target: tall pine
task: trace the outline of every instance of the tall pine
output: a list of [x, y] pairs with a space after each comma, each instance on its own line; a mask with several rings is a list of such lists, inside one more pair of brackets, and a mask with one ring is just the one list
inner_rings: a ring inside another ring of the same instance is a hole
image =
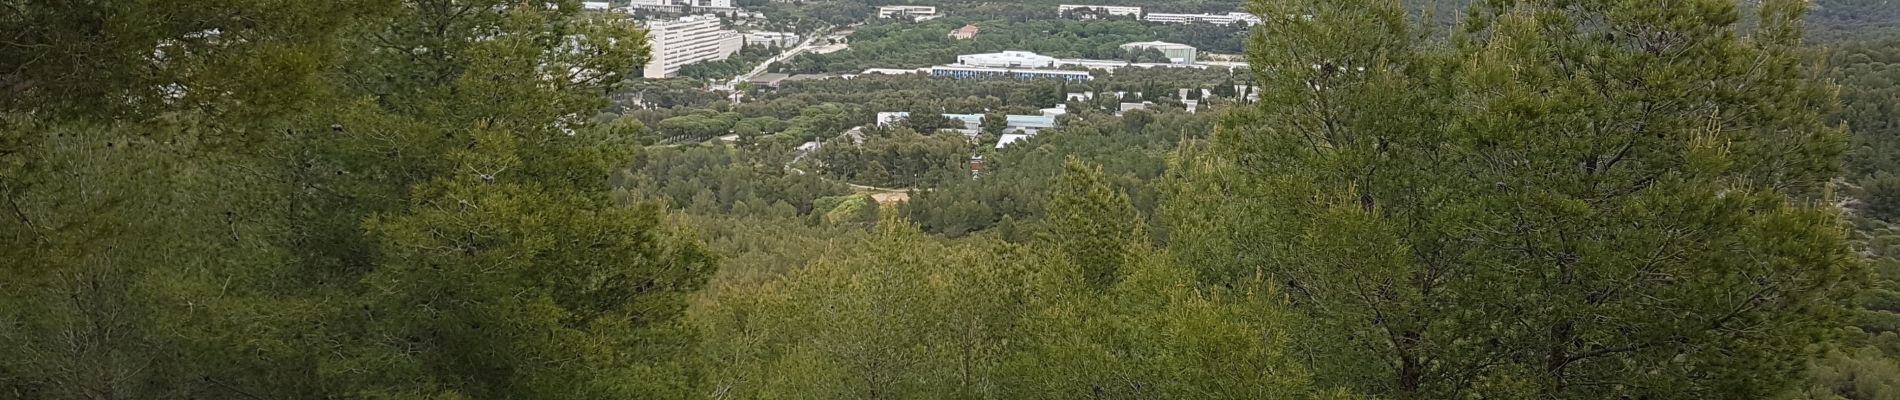
[[1270, 20], [1249, 49], [1262, 89], [1261, 109], [1241, 114], [1214, 138], [1210, 153], [1182, 162], [1187, 181], [1171, 209], [1171, 237], [1211, 239], [1179, 257], [1212, 282], [1241, 282], [1251, 273], [1283, 285], [1296, 308], [1311, 319], [1297, 346], [1315, 364], [1318, 382], [1379, 396], [1406, 399], [1462, 397], [1629, 398], [1760, 398], [1784, 391], [1862, 274], [1830, 196], [1830, 181], [1838, 174], [1844, 134], [1820, 122], [1834, 102], [1799, 43], [1803, 1], [1764, 1], [1751, 32], [1736, 29], [1742, 16], [1733, 0], [1692, 0], [1666, 3], [1626, 0], [1502, 0], [1481, 3], [1446, 40], [1418, 27], [1394, 0], [1277, 1], [1259, 0], [1250, 9]]

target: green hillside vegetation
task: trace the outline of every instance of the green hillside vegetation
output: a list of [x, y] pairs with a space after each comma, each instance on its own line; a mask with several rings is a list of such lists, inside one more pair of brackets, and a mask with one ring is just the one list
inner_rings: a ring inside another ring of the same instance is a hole
[[[1420, 3], [1385, 0], [1253, 0], [1244, 7], [1270, 21], [1250, 34], [1206, 35], [1245, 51], [1252, 70], [1125, 70], [1085, 83], [868, 76], [745, 89], [738, 104], [691, 81], [631, 79], [648, 57], [643, 30], [623, 19], [583, 12], [578, 1], [423, 0], [135, 2], [0, 0], [0, 171], [0, 399], [1454, 399], [1890, 399], [1900, 394], [1900, 141], [1895, 47], [1880, 0], [1791, 1], [1694, 0], [1667, 7], [1645, 0], [1499, 0], [1421, 23]], [[941, 63], [954, 54], [1010, 49], [1107, 58], [1122, 41], [1191, 39], [1203, 31], [1122, 21], [1053, 21], [1054, 3], [947, 1], [953, 17], [917, 24], [872, 23], [854, 37], [853, 50], [800, 59], [793, 70], [840, 72]], [[998, 150], [994, 128], [970, 136], [948, 131], [938, 113], [1029, 114], [1060, 104], [1060, 126]], [[873, 2], [744, 2], [797, 30], [864, 21]], [[1171, 11], [1231, 11], [1235, 1], [1105, 1]], [[982, 38], [952, 43], [942, 34], [972, 20], [986, 26]], [[1175, 89], [1211, 89], [1191, 113]], [[879, 128], [874, 115], [889, 110], [920, 116]], [[1116, 91], [1156, 104], [1124, 113]], [[737, 65], [703, 65], [714, 76]]]

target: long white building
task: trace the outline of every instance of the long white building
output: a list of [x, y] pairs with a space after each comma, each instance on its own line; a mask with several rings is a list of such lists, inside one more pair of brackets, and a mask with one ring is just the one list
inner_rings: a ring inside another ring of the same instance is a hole
[[647, 26], [652, 58], [645, 68], [644, 77], [652, 79], [675, 77], [682, 66], [700, 62], [723, 60], [740, 50], [744, 42], [743, 36], [734, 31], [722, 29], [719, 18], [707, 15], [686, 16], [675, 20], [651, 21]]
[[892, 6], [880, 6], [877, 10], [877, 17], [884, 19], [903, 19], [915, 21], [923, 21], [937, 18], [941, 16], [935, 6], [923, 6], [896, 5]]
[[[1031, 52], [1021, 51], [1006, 51], [994, 53], [959, 55], [957, 64], [940, 67], [968, 67], [977, 68], [1043, 70], [1050, 69], [1091, 69], [1114, 70], [1122, 68], [1193, 68], [1204, 69], [1208, 67], [1194, 62], [1194, 48], [1183, 45], [1159, 42], [1141, 42], [1123, 46], [1124, 50], [1147, 46], [1163, 47], [1172, 46], [1179, 46], [1179, 48], [1158, 48], [1175, 61], [1167, 63], [1133, 63], [1121, 60], [1060, 59]], [[945, 76], [946, 75], [933, 72], [934, 75]], [[1185, 48], [1185, 52], [1180, 52], [1181, 48]]]
[[630, 0], [630, 6], [686, 6], [697, 7], [720, 8], [730, 8], [734, 7], [733, 0]]
[[1239, 12], [1231, 12], [1226, 14], [1182, 14], [1160, 13], [1149, 13], [1142, 17], [1144, 21], [1164, 23], [1187, 23], [1202, 22], [1220, 25], [1231, 25], [1237, 23], [1243, 23], [1250, 26], [1262, 24], [1262, 19], [1251, 14]]
[[1127, 16], [1139, 18], [1143, 15], [1143, 7], [1121, 6], [1085, 5], [1072, 5], [1064, 4], [1058, 6], [1058, 11], [1059, 15], [1066, 15], [1073, 10], [1093, 10], [1097, 15], [1108, 16]]
[[999, 53], [991, 53], [962, 55], [958, 56], [958, 64], [972, 66], [1004, 68], [1050, 68], [1056, 66], [1056, 58], [1023, 51], [1004, 51]]

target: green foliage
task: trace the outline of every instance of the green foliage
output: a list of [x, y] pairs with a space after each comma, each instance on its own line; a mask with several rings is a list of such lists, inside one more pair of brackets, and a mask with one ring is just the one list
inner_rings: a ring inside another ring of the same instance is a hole
[[[773, 89], [748, 89], [738, 105], [689, 81], [630, 78], [646, 59], [643, 32], [618, 15], [580, 13], [577, 1], [141, 2], [0, 0], [0, 127], [0, 326], [0, 399], [593, 398], [1546, 398], [1891, 398], [1900, 379], [1900, 241], [1893, 59], [1886, 0], [1818, 0], [1807, 18], [1835, 47], [1830, 62], [1844, 104], [1838, 116], [1796, 26], [1802, 2], [1697, 0], [1669, 7], [1631, 0], [1481, 2], [1449, 34], [1404, 12], [1431, 4], [1380, 0], [1262, 1], [1252, 9], [1273, 19], [1254, 40], [1255, 77], [1222, 70], [1127, 69], [1087, 83], [964, 81], [908, 76], [804, 81]], [[1166, 40], [1237, 52], [1243, 32], [1235, 27], [1053, 20], [1055, 1], [950, 1], [948, 18], [921, 23], [871, 22], [844, 52], [801, 58], [791, 68], [815, 71], [948, 63], [954, 54], [1011, 49], [1063, 56], [1155, 60], [1114, 47], [1127, 41]], [[770, 16], [760, 27], [803, 32], [862, 21], [876, 1], [745, 2]], [[991, 148], [1001, 117], [1067, 103], [1063, 126], [1003, 149]], [[1233, 0], [1103, 0], [1163, 12], [1226, 12]], [[986, 135], [923, 134], [955, 125], [937, 113], [983, 113]], [[689, 67], [689, 76], [730, 76], [764, 54], [752, 48], [732, 61]], [[910, 187], [910, 202], [893, 207], [844, 183]], [[1215, 95], [1193, 115], [1172, 94], [1211, 86]], [[1231, 108], [1235, 85], [1260, 85], [1262, 107]], [[918, 111], [907, 127], [871, 127], [876, 111]], [[986, 28], [976, 41], [948, 41], [942, 32], [972, 21]], [[1156, 105], [1116, 116], [1119, 90]], [[982, 175], [968, 173], [971, 156], [984, 156]]]
[[1120, 276], [1119, 270], [1129, 261], [1130, 252], [1145, 246], [1148, 239], [1140, 217], [1129, 203], [1126, 195], [1115, 191], [1108, 185], [1099, 166], [1089, 166], [1072, 157], [1064, 163], [1063, 173], [1056, 178], [1049, 195], [1048, 241], [1068, 256], [1071, 263], [1080, 267], [1085, 281], [1094, 289], [1105, 290], [1113, 285]]
[[[1764, 1], [1760, 22], [1746, 37], [1733, 33], [1739, 16], [1732, 1], [1702, 1], [1691, 7], [1654, 7], [1651, 2], [1490, 2], [1474, 11], [1445, 46], [1421, 39], [1396, 3], [1383, 1], [1259, 2], [1251, 10], [1271, 18], [1250, 53], [1263, 87], [1262, 107], [1216, 135], [1206, 155], [1183, 156], [1190, 181], [1177, 214], [1202, 214], [1170, 223], [1171, 243], [1201, 243], [1181, 260], [1215, 283], [1243, 282], [1254, 276], [1284, 283], [1295, 307], [1312, 318], [1296, 347], [1313, 360], [1318, 382], [1394, 398], [1505, 397], [1756, 398], [1779, 394], [1798, 376], [1808, 350], [1833, 323], [1862, 274], [1823, 188], [1838, 174], [1844, 135], [1820, 121], [1833, 99], [1799, 45], [1800, 2]], [[1669, 41], [1637, 34], [1665, 29], [1673, 33]]]
[[781, 205], [793, 208], [791, 216], [814, 212], [816, 199], [845, 194], [847, 189], [838, 184], [827, 182], [814, 175], [799, 174], [788, 171], [784, 165], [790, 161], [785, 146], [761, 145], [754, 147], [699, 146], [653, 149], [636, 169], [616, 173], [615, 183], [633, 197], [656, 197], [681, 207], [696, 204], [695, 198], [704, 192], [709, 203], [703, 213], [753, 217], [765, 217]]
[[[689, 293], [710, 276], [710, 256], [657, 221], [657, 207], [612, 206], [605, 179], [636, 158], [638, 123], [596, 128], [581, 119], [608, 104], [603, 95], [645, 60], [643, 32], [625, 21], [580, 15], [578, 2], [520, 4], [498, 1], [311, 4], [264, 1], [233, 4], [8, 3], [4, 9], [31, 14], [33, 24], [8, 23], [6, 51], [34, 59], [0, 79], [30, 95], [6, 101], [0, 187], [12, 216], [0, 228], [7, 255], [0, 351], [0, 396], [5, 398], [678, 397], [692, 393], [686, 362], [693, 340], [675, 323]], [[87, 96], [82, 102], [54, 99], [40, 89]], [[63, 68], [56, 80], [40, 68]]]
[[29, 112], [66, 117], [139, 119], [175, 110], [245, 118], [269, 116], [302, 105], [325, 85], [318, 73], [335, 63], [335, 33], [361, 17], [389, 11], [390, 2], [361, 0], [321, 3], [273, 0], [242, 1], [196, 0], [149, 2], [69, 1], [60, 0], [7, 0], [0, 3], [0, 38], [0, 90], [9, 94], [0, 99], [0, 112]]
[[[940, 182], [934, 190], [913, 194], [911, 201], [902, 208], [906, 216], [930, 232], [959, 236], [989, 229], [1008, 217], [1023, 231], [1037, 230], [1047, 212], [1049, 190], [1064, 168], [1066, 157], [1073, 156], [1084, 162], [1101, 166], [1104, 180], [1126, 196], [1138, 214], [1130, 218], [1152, 215], [1158, 204], [1157, 184], [1167, 168], [1165, 157], [1179, 140], [1211, 130], [1220, 112], [1213, 110], [1191, 115], [1177, 109], [1154, 115], [1157, 121], [1137, 130], [1128, 130], [1124, 123], [1111, 116], [1094, 113], [1064, 118], [1066, 126], [1044, 131], [1032, 139], [986, 155], [981, 176], [976, 179], [957, 179]], [[979, 206], [989, 212], [962, 212]]]
[[722, 394], [742, 398], [1202, 398], [1304, 398], [1311, 395], [1301, 368], [1287, 357], [1286, 315], [1271, 293], [1216, 295], [1193, 292], [1189, 279], [1154, 256], [1129, 271], [1129, 277], [1107, 294], [1087, 289], [1080, 272], [1060, 258], [989, 240], [945, 240], [929, 237], [896, 219], [885, 219], [872, 238], [837, 240], [827, 255], [777, 281], [723, 288], [696, 313], [700, 328], [719, 346], [707, 346], [717, 367], [707, 386], [727, 388]]
[[1808, 386], [1791, 398], [1804, 400], [1841, 399], [1879, 399], [1900, 396], [1900, 363], [1896, 363], [1893, 358], [1874, 348], [1863, 348], [1851, 352], [1830, 348], [1825, 356], [1815, 362]]
[[820, 169], [826, 175], [863, 185], [898, 188], [932, 184], [967, 175], [966, 171], [970, 145], [968, 139], [959, 134], [949, 133], [930, 135], [920, 134], [905, 128], [891, 129], [867, 129], [862, 139], [850, 136], [841, 136], [828, 142], [812, 156], [820, 163]]
[[679, 76], [683, 78], [702, 80], [715, 79], [724, 80], [733, 78], [749, 72], [760, 64], [779, 53], [779, 49], [763, 46], [746, 46], [725, 60], [703, 62], [682, 66], [679, 71]]
[[472, 149], [449, 154], [464, 172], [435, 179], [416, 187], [413, 211], [370, 220], [366, 228], [380, 243], [382, 258], [378, 270], [363, 279], [369, 292], [358, 300], [363, 312], [348, 324], [363, 331], [358, 347], [350, 348], [326, 380], [352, 383], [358, 396], [421, 394], [432, 396], [531, 398], [685, 397], [690, 386], [675, 369], [689, 343], [671, 324], [685, 307], [684, 296], [702, 286], [710, 275], [712, 257], [698, 246], [664, 231], [655, 206], [610, 206], [603, 198], [540, 183], [527, 173], [481, 172], [519, 170], [524, 159], [509, 131], [478, 132]]
[[1007, 127], [1008, 120], [1006, 115], [994, 112], [983, 114], [981, 121], [982, 129], [985, 134], [995, 136], [1001, 135]]

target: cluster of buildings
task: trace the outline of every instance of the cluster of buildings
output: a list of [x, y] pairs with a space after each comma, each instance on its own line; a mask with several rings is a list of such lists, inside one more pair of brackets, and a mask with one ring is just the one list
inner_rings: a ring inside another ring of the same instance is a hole
[[[994, 147], [1000, 149], [1012, 144], [1032, 137], [1044, 130], [1055, 128], [1059, 126], [1057, 117], [1067, 113], [1065, 106], [1059, 105], [1055, 107], [1042, 110], [1042, 115], [1005, 115], [1005, 128]], [[960, 122], [964, 127], [950, 130], [975, 139], [984, 130], [982, 114], [947, 114], [941, 114], [948, 119]], [[879, 112], [876, 121], [879, 126], [888, 127], [902, 122], [911, 115], [907, 112]]]
[[[1122, 45], [1121, 49], [1130, 51], [1152, 49], [1159, 51], [1169, 59], [1169, 63], [1137, 63], [1119, 60], [1062, 59], [1024, 51], [1007, 51], [995, 53], [960, 55], [956, 64], [940, 65], [918, 70], [932, 76], [962, 79], [990, 79], [1001, 78], [1024, 79], [1060, 79], [1075, 82], [1094, 80], [1091, 70], [1113, 70], [1121, 68], [1210, 68], [1196, 61], [1197, 50], [1191, 46], [1162, 42], [1139, 42]], [[902, 74], [914, 72], [910, 70], [873, 68], [863, 73], [868, 74]]]
[[1141, 7], [1092, 5], [1065, 5], [1058, 5], [1058, 15], [1069, 18], [1087, 19], [1123, 17], [1158, 23], [1207, 23], [1219, 25], [1245, 24], [1251, 26], [1263, 23], [1263, 19], [1250, 14], [1239, 12], [1231, 12], [1223, 14], [1189, 14], [1167, 13], [1148, 13]]

